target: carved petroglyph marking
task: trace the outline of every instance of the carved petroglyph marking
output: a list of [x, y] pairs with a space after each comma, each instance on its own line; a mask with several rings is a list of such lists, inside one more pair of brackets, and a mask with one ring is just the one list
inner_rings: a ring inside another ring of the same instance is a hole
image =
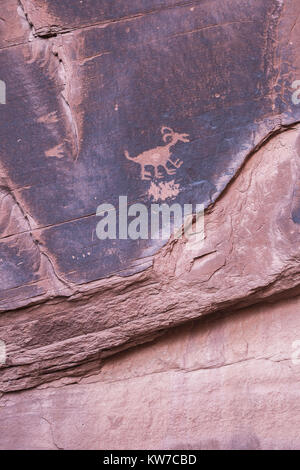
[[[143, 180], [147, 180], [151, 179], [151, 173], [145, 170], [145, 166], [152, 166], [154, 169], [154, 178], [163, 178], [163, 174], [158, 171], [159, 166], [163, 167], [168, 175], [174, 175], [176, 171], [183, 163], [180, 159], [173, 160], [171, 159], [172, 153], [171, 148], [176, 145], [178, 141], [189, 142], [189, 134], [182, 134], [174, 132], [171, 128], [166, 127], [162, 127], [161, 132], [163, 137], [163, 141], [166, 142], [166, 145], [157, 147], [144, 152], [134, 158], [130, 156], [127, 150], [124, 152], [127, 159], [138, 163], [141, 167], [141, 177]], [[173, 169], [167, 166], [168, 163], [174, 167]]]
[[50, 157], [63, 158], [65, 154], [64, 148], [64, 144], [62, 143], [61, 143], [46, 151], [45, 150], [45, 155], [46, 157]]
[[174, 198], [179, 194], [180, 190], [180, 185], [173, 180], [169, 182], [161, 182], [156, 185], [154, 182], [152, 182], [148, 191], [148, 196], [154, 200], [155, 201], [170, 199]]
[[45, 115], [40, 116], [37, 120], [37, 122], [41, 123], [50, 124], [54, 124], [58, 122], [58, 120], [57, 111], [53, 111], [55, 112], [51, 112]]

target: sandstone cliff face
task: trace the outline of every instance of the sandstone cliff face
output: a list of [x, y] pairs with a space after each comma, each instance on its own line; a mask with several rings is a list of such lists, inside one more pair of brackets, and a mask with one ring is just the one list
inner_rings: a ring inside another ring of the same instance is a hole
[[[295, 0], [182, 1], [178, 0], [116, 1], [0, 0], [0, 80], [6, 85], [5, 103], [0, 104], [0, 281], [0, 339], [6, 347], [6, 359], [0, 367], [1, 448], [227, 448], [300, 448], [298, 433], [298, 404], [297, 313], [299, 300], [300, 216], [300, 4]], [[148, 209], [154, 203], [204, 204], [205, 240], [182, 239], [98, 239], [96, 207], [104, 203], [117, 207], [120, 196], [126, 196], [128, 206], [138, 202]]]
[[58, 449], [299, 449], [300, 412], [299, 396], [300, 348], [293, 347], [294, 342], [299, 340], [299, 314], [300, 302], [299, 298], [247, 308], [234, 313], [202, 319], [168, 333], [164, 338], [105, 360], [95, 375], [73, 379], [62, 379], [26, 392], [5, 394], [1, 401], [0, 425], [5, 431], [1, 437], [1, 448]]

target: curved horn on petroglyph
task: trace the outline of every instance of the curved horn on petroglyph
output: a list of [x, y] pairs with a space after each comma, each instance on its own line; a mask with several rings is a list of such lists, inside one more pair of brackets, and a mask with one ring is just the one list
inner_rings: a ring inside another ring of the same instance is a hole
[[174, 132], [171, 128], [163, 126], [161, 129], [161, 132], [163, 137], [163, 141], [167, 143], [169, 138], [173, 138], [174, 134]]

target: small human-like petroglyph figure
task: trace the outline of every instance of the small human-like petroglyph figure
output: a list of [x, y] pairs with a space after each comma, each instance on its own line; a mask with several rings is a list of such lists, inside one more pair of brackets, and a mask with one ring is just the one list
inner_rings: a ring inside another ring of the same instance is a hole
[[0, 104], [6, 104], [6, 85], [4, 81], [0, 80]]
[[[152, 166], [154, 169], [154, 174], [155, 178], [163, 178], [163, 174], [158, 171], [158, 167], [162, 166], [169, 175], [174, 175], [176, 171], [183, 163], [180, 159], [172, 160], [171, 157], [172, 153], [171, 148], [176, 145], [178, 141], [189, 142], [189, 134], [182, 134], [174, 132], [171, 128], [166, 127], [162, 127], [161, 132], [163, 137], [163, 141], [166, 142], [166, 145], [157, 147], [153, 149], [144, 152], [134, 158], [130, 156], [127, 150], [124, 152], [127, 159], [138, 163], [141, 167], [141, 177], [143, 180], [147, 180], [151, 179], [151, 173], [145, 170], [145, 166]], [[174, 168], [167, 167], [167, 163], [171, 164]]]

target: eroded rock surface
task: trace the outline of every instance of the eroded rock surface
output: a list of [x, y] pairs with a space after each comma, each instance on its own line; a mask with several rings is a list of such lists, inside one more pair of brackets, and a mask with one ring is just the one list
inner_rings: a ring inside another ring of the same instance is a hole
[[63, 379], [35, 390], [5, 395], [0, 401], [0, 425], [1, 429], [0, 448], [31, 449], [300, 449], [299, 433], [300, 417], [299, 390], [300, 319], [299, 314], [300, 302], [299, 297], [288, 301], [260, 305], [229, 314], [201, 320], [171, 332], [164, 338], [122, 354], [104, 362], [97, 375], [79, 379], [77, 383]]
[[[32, 286], [31, 299], [41, 296], [48, 298], [55, 291], [53, 275], [59, 282], [55, 293], [69, 295], [69, 289], [113, 275], [147, 269], [162, 244], [154, 240], [99, 240], [96, 235], [96, 209], [101, 202], [118, 206], [119, 195], [127, 195], [129, 204], [135, 202], [152, 203], [151, 185], [172, 183], [178, 190], [172, 201], [208, 205], [219, 197], [252, 151], [270, 135], [299, 120], [299, 109], [292, 101], [292, 85], [298, 77], [299, 26], [295, 20], [299, 12], [298, 2], [273, 0], [233, 0], [220, 6], [220, 1], [208, 2], [153, 1], [143, 2], [113, 2], [102, 0], [79, 3], [42, 0], [22, 0], [5, 6], [0, 54], [2, 79], [7, 83], [7, 105], [1, 109], [1, 173], [5, 187], [9, 188], [30, 225], [34, 251], [39, 247], [52, 266], [53, 274], [45, 277], [33, 263], [10, 273], [10, 282], [3, 282], [2, 309], [7, 310], [28, 304], [28, 283]], [[183, 162], [179, 168], [159, 169], [163, 178], [156, 178], [152, 168], [147, 168], [147, 180], [142, 179], [141, 165], [126, 159], [126, 151], [131, 158], [163, 144], [162, 127], [188, 135], [188, 141], [179, 141], [172, 150], [174, 158]], [[11, 240], [1, 240], [8, 264], [14, 264], [15, 254], [10, 246]], [[10, 236], [27, 239], [22, 230]], [[9, 304], [4, 300], [11, 289]]]
[[[114, 445], [117, 449], [125, 428], [117, 418], [119, 398], [127, 387], [125, 374], [120, 379], [120, 387], [103, 384], [102, 374], [115, 364], [109, 356], [142, 343], [158, 341], [133, 353], [133, 377], [144, 354], [151, 350], [152, 361], [169, 340], [158, 339], [168, 328], [214, 314], [220, 315], [209, 324], [214, 330], [236, 324], [229, 314], [239, 308], [299, 295], [300, 224], [300, 107], [298, 90], [300, 77], [300, 4], [295, 0], [182, 1], [178, 0], [112, 1], [0, 0], [0, 79], [6, 83], [6, 104], [0, 104], [0, 339], [6, 343], [7, 358], [0, 370], [0, 389], [6, 413], [13, 415], [19, 399], [15, 392], [39, 386], [45, 388], [20, 394], [34, 403], [32, 412], [40, 423], [27, 437], [17, 430], [18, 422], [12, 418], [10, 432], [17, 437], [12, 447], [78, 447], [87, 445], [73, 434], [70, 441], [64, 436], [53, 437], [62, 418], [51, 415], [62, 400], [77, 401], [84, 391], [91, 395], [91, 402], [86, 404], [83, 421], [88, 425], [89, 449], [109, 445], [98, 440], [98, 426], [116, 430]], [[96, 233], [98, 204], [107, 203], [117, 206], [121, 195], [128, 196], [128, 204], [161, 202], [205, 205], [205, 240], [200, 243], [187, 238], [176, 240], [98, 240]], [[261, 423], [257, 415], [251, 430], [247, 416], [240, 419], [242, 428], [231, 433], [225, 425], [218, 438], [192, 440], [191, 447], [255, 447], [300, 445], [292, 429], [285, 440], [280, 430], [267, 439], [267, 431], [274, 421], [267, 419], [265, 431], [259, 431]], [[246, 384], [251, 390], [264, 374], [285, 394], [285, 390], [264, 347], [249, 333], [257, 351], [252, 356], [242, 349], [238, 334], [232, 338], [251, 377]], [[165, 416], [163, 425], [153, 441], [138, 440], [143, 436], [134, 432], [122, 446], [134, 447], [148, 441], [147, 447], [187, 445], [173, 436]], [[187, 397], [192, 409], [199, 406], [196, 423], [209, 421], [213, 437], [216, 422], [197, 400], [208, 401], [191, 369], [185, 376], [199, 398]], [[112, 393], [112, 425], [88, 418], [103, 387]], [[228, 377], [222, 386], [236, 389], [248, 373], [232, 359]], [[132, 395], [125, 404], [135, 415], [136, 394], [145, 392], [148, 372], [143, 370], [140, 378], [134, 378]], [[217, 410], [222, 405], [217, 390], [220, 366], [213, 366], [207, 377]], [[64, 387], [65, 382], [96, 375], [101, 367], [101, 377], [92, 383]], [[255, 312], [262, 308], [265, 328], [269, 329], [269, 306], [252, 308], [250, 330], [255, 327]], [[235, 418], [228, 391], [224, 421]], [[188, 392], [180, 377], [183, 389], [170, 392], [179, 403]], [[172, 358], [163, 371], [166, 381], [173, 380]], [[177, 419], [178, 435], [186, 433], [187, 421]], [[181, 340], [173, 333], [174, 350], [181, 351]], [[205, 335], [206, 320], [199, 320], [199, 336]], [[146, 405], [153, 411], [156, 434], [158, 407]], [[217, 354], [203, 341], [203, 354]], [[242, 311], [233, 318], [242, 318], [247, 330], [247, 314]], [[259, 356], [263, 357], [261, 370], [253, 371]], [[275, 397], [270, 406], [270, 414], [279, 407]], [[296, 317], [284, 335], [296, 328]], [[286, 416], [292, 420], [293, 399]], [[210, 368], [210, 359], [204, 359], [203, 368]], [[294, 386], [294, 380], [284, 368], [284, 373]], [[268, 391], [261, 392], [264, 407]], [[284, 308], [277, 304], [282, 322]], [[190, 326], [178, 333], [183, 338]], [[243, 400], [241, 390], [235, 400]], [[290, 311], [296, 311], [296, 299]], [[195, 361], [195, 352], [187, 360]]]

